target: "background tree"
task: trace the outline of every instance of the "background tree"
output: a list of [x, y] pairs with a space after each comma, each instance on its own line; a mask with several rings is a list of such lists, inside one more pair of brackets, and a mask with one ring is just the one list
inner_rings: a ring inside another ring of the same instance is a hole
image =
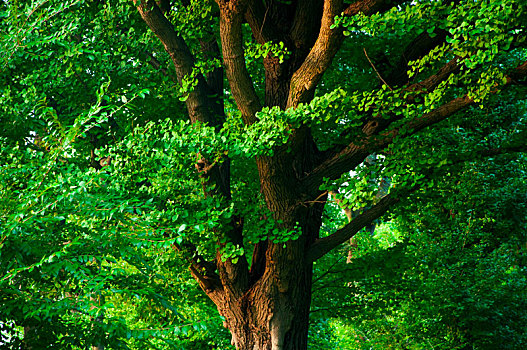
[[[446, 173], [436, 179], [436, 190], [411, 194], [411, 203], [393, 210], [391, 222], [377, 226], [374, 236], [367, 230], [361, 231], [355, 238], [354, 258], [351, 264], [344, 264], [347, 254], [346, 250], [328, 255], [317, 264], [313, 288], [312, 323], [321, 336], [312, 336], [310, 348], [363, 349], [409, 348], [442, 349], [522, 349], [525, 345], [525, 307], [525, 217], [525, 163], [521, 156], [497, 155], [491, 160], [475, 160], [451, 166]], [[461, 133], [466, 141], [479, 139], [478, 133], [491, 125], [484, 122], [473, 128], [467, 126], [461, 131], [452, 130], [452, 134]], [[499, 103], [492, 109], [497, 112], [507, 107]], [[487, 112], [474, 110], [474, 117], [481, 121], [478, 114]], [[453, 118], [451, 126], [455, 126], [461, 119]]]
[[[186, 319], [174, 305], [178, 287], [173, 284], [181, 260], [217, 308], [238, 349], [306, 349], [314, 263], [394, 207], [408, 205], [407, 196], [434, 191], [440, 179], [457, 165], [476, 158], [525, 150], [525, 21], [522, 2], [418, 2], [366, 0], [346, 4], [338, 0], [278, 2], [219, 1], [211, 2], [142, 1], [2, 3], [2, 81], [2, 197], [2, 316], [40, 337], [71, 346], [124, 347], [142, 341], [158, 346], [150, 338], [170, 340], [171, 327], [159, 326], [155, 332], [133, 332], [120, 304], [121, 300], [151, 300], [164, 309], [169, 325]], [[320, 231], [328, 191], [343, 193], [343, 202], [361, 213], [337, 230]], [[382, 178], [391, 178], [391, 191], [382, 198], [375, 198]], [[495, 114], [499, 99], [514, 109]], [[370, 166], [363, 161], [374, 152], [382, 160]], [[54, 329], [54, 335], [37, 328]], [[469, 135], [459, 131], [474, 128]]]

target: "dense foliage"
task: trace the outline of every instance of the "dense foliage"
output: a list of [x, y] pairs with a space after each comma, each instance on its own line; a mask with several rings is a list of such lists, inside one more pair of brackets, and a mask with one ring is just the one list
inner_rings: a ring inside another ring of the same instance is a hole
[[[314, 349], [520, 349], [526, 347], [527, 311], [527, 167], [525, 155], [527, 134], [526, 65], [526, 9], [522, 1], [359, 1], [346, 4], [336, 1], [315, 1], [305, 8], [302, 1], [241, 2], [241, 18], [235, 17], [239, 2], [207, 1], [48, 1], [0, 1], [0, 346], [14, 349], [42, 347], [116, 349], [225, 349], [243, 342], [237, 325], [226, 310], [270, 283], [267, 294], [286, 295], [285, 301], [267, 304], [277, 315], [285, 302], [295, 318], [301, 308], [289, 302], [298, 295], [313, 295], [309, 346]], [[310, 26], [298, 28], [282, 19], [295, 13], [305, 9]], [[309, 276], [298, 290], [282, 282], [296, 275]], [[262, 326], [277, 350], [271, 314]], [[287, 41], [275, 38], [288, 24], [293, 27]], [[268, 24], [257, 19], [260, 6], [269, 10]], [[240, 26], [239, 36], [228, 37], [230, 21]], [[232, 291], [232, 298], [219, 299], [217, 291]], [[302, 266], [286, 275], [286, 266]], [[344, 243], [357, 232], [353, 246]], [[291, 321], [279, 326], [289, 333]], [[349, 224], [343, 212], [354, 213]], [[162, 33], [178, 33], [168, 39]]]
[[394, 212], [390, 222], [377, 227], [373, 236], [366, 230], [357, 235], [356, 247], [346, 247], [353, 250], [353, 260], [346, 264], [347, 250], [327, 257], [321, 264], [314, 285], [313, 321], [320, 334], [312, 338], [313, 348], [362, 349], [367, 348], [378, 349], [399, 348], [426, 349], [522, 349], [527, 341], [526, 324], [526, 248], [525, 243], [527, 210], [526, 205], [525, 160], [505, 156], [488, 161], [468, 164], [443, 177], [438, 190], [412, 195], [412, 203]]

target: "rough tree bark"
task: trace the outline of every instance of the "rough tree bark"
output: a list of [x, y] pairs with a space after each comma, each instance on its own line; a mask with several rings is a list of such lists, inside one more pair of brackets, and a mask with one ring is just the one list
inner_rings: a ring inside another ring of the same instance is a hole
[[[287, 147], [277, 149], [273, 156], [261, 156], [256, 159], [262, 191], [269, 209], [284, 228], [291, 230], [298, 225], [303, 235], [285, 245], [266, 241], [255, 244], [251, 265], [244, 259], [222, 261], [218, 256], [212, 263], [195, 256], [190, 267], [191, 273], [225, 319], [225, 326], [231, 331], [233, 344], [239, 349], [306, 349], [311, 292], [313, 262], [352, 237], [358, 231], [385, 213], [398, 199], [389, 194], [353, 219], [344, 227], [328, 237], [318, 238], [325, 196], [319, 188], [325, 178], [335, 179], [359, 165], [371, 154], [382, 150], [392, 142], [401, 128], [386, 131], [392, 119], [379, 123], [375, 116], [371, 116], [362, 127], [363, 140], [323, 152], [318, 150], [307, 126], [292, 131]], [[362, 12], [367, 15], [387, 10], [401, 2], [386, 0], [359, 0], [348, 6], [343, 0], [316, 0], [294, 1], [290, 4], [278, 1], [216, 0], [219, 10], [221, 50], [215, 45], [202, 45], [210, 57], [221, 57], [232, 94], [246, 124], [257, 122], [256, 113], [264, 106], [279, 106], [283, 108], [293, 108], [312, 99], [318, 83], [337, 52], [344, 37], [340, 28], [330, 28], [337, 14], [352, 15]], [[164, 14], [170, 13], [170, 1], [134, 0], [142, 18], [163, 44], [174, 64], [179, 82], [192, 71], [194, 59], [185, 41]], [[248, 23], [257, 42], [283, 41], [291, 52], [290, 57], [282, 63], [271, 57], [264, 58], [265, 78], [265, 101], [260, 101], [246, 67], [243, 48], [242, 26]], [[222, 94], [222, 70], [218, 69], [214, 76], [199, 77], [197, 86], [185, 102], [191, 122], [201, 121], [217, 127], [225, 120], [221, 102]], [[408, 123], [405, 127], [415, 132], [440, 121], [473, 103], [467, 96], [456, 99]], [[227, 199], [231, 198], [229, 159], [225, 159], [220, 167], [208, 167], [209, 161], [204, 157], [199, 164], [203, 178], [217, 185], [218, 193]], [[444, 35], [437, 35], [434, 39], [422, 34], [409, 46], [412, 51], [406, 53], [413, 59], [421, 56], [442, 42]], [[407, 88], [432, 90], [458, 68], [454, 60], [432, 76]], [[400, 59], [388, 77], [392, 86], [406, 83], [406, 60]], [[241, 219], [233, 218], [232, 229], [224, 233], [233, 243], [243, 244]]]

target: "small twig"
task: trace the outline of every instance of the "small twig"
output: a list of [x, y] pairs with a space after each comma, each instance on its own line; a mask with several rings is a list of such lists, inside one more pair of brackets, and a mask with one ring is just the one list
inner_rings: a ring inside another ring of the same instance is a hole
[[260, 37], [262, 34], [263, 26], [264, 26], [266, 21], [267, 15], [270, 7], [269, 5], [266, 9], [262, 23], [262, 24], [259, 31]]
[[319, 276], [313, 280], [312, 285], [313, 285], [324, 277], [328, 274], [329, 274], [332, 269], [341, 261], [342, 257], [340, 255], [337, 260], [323, 273]]
[[382, 77], [370, 59], [367, 53], [365, 48], [363, 48], [363, 50], [367, 59], [371, 65], [381, 81], [391, 90], [389, 91], [393, 91], [393, 90], [389, 85]]
[[318, 197], [311, 201], [306, 201], [302, 202], [302, 205], [306, 206], [307, 203], [325, 203], [328, 201], [319, 201], [320, 198], [329, 193], [327, 192], [329, 191], [324, 191], [326, 192], [321, 193]]

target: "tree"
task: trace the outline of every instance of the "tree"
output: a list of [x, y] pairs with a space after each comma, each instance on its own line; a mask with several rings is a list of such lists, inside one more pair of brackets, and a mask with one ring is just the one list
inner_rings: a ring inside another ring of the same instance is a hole
[[[454, 133], [450, 121], [455, 115], [458, 123], [472, 123], [472, 114], [461, 114], [476, 107], [491, 109], [501, 97], [513, 105], [525, 106], [521, 89], [527, 72], [524, 5], [520, 2], [427, 2], [361, 0], [348, 4], [341, 1], [222, 1], [212, 2], [136, 0], [132, 3], [87, 1], [27, 4], [3, 2], [1, 14], [7, 34], [3, 40], [3, 113], [3, 215], [2, 260], [15, 259], [2, 267], [3, 287], [11, 296], [4, 312], [21, 325], [31, 315], [62, 324], [65, 318], [36, 299], [33, 312], [17, 308], [18, 297], [37, 282], [46, 287], [40, 295], [84, 314], [93, 332], [85, 343], [94, 345], [123, 337], [124, 329], [118, 328], [115, 307], [108, 304], [111, 291], [125, 295], [136, 293], [165, 303], [170, 296], [162, 292], [172, 258], [160, 259], [159, 251], [173, 246], [203, 290], [216, 306], [238, 349], [304, 349], [307, 345], [313, 263], [402, 202], [410, 192], [434, 190], [434, 181], [453, 165], [481, 157], [525, 151], [525, 119], [522, 115], [502, 120], [491, 113], [478, 115], [501, 132], [493, 143], [481, 142], [490, 135], [486, 128], [464, 138]], [[343, 185], [353, 189], [353, 196], [344, 199], [361, 212], [345, 226], [322, 236], [320, 229], [328, 192], [343, 192]], [[391, 178], [391, 193], [375, 199], [380, 178]], [[70, 276], [75, 283], [56, 287], [67, 292], [60, 299], [51, 285]], [[369, 166], [363, 161], [374, 152], [383, 160]], [[136, 284], [130, 294], [126, 275], [136, 276]], [[150, 278], [155, 280], [153, 289], [140, 289]]]

